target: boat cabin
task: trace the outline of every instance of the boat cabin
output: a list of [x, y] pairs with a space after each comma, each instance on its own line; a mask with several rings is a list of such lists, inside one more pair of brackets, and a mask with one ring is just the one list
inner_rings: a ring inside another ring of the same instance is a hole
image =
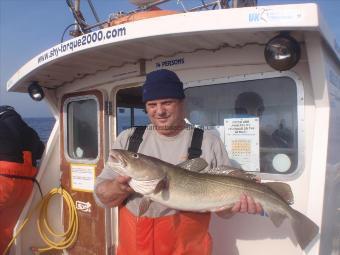
[[[133, 126], [147, 125], [148, 121], [141, 95], [141, 87], [148, 72], [163, 68], [175, 71], [183, 82], [186, 96], [186, 121], [207, 130], [212, 130], [223, 140], [234, 165], [261, 177], [263, 182], [280, 181], [288, 183], [292, 188], [295, 200], [293, 208], [303, 213], [320, 226], [320, 233], [304, 251], [298, 246], [289, 224], [285, 222], [277, 229], [266, 216], [237, 215], [227, 220], [213, 216], [211, 227], [214, 255], [231, 254], [293, 255], [308, 254], [334, 255], [340, 252], [340, 132], [340, 46], [328, 28], [316, 3], [236, 8], [222, 8], [218, 6], [213, 10], [175, 11], [164, 15], [139, 18], [130, 14], [132, 21], [127, 17], [60, 43], [36, 56], [15, 73], [7, 83], [8, 90], [14, 92], [29, 93], [37, 99], [45, 98], [56, 121], [48, 142], [37, 178], [45, 194], [53, 188], [61, 186], [70, 193], [74, 201], [79, 219], [79, 232], [77, 241], [73, 246], [56, 254], [113, 254], [117, 245], [117, 209], [102, 209], [96, 205], [92, 195], [95, 178], [105, 165], [111, 146], [120, 132]], [[11, 254], [30, 254], [32, 247], [45, 246], [35, 226], [38, 217], [35, 213], [12, 246]], [[65, 200], [55, 197], [50, 202], [47, 216], [52, 227], [60, 231], [66, 229], [69, 217]], [[33, 192], [20, 218], [18, 226], [41, 199], [37, 188]]]

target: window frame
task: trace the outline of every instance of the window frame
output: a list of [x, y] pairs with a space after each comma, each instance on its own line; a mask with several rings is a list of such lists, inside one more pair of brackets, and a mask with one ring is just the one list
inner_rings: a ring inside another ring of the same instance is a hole
[[[83, 95], [81, 96], [76, 96], [67, 98], [64, 102], [63, 109], [63, 128], [65, 133], [64, 136], [64, 158], [69, 162], [80, 163], [95, 164], [99, 161], [101, 153], [100, 142], [100, 136], [101, 138], [100, 129], [100, 108], [99, 101], [96, 95]], [[69, 156], [68, 151], [68, 139], [69, 135], [68, 130], [69, 125], [68, 120], [68, 114], [67, 109], [69, 104], [73, 102], [83, 101], [86, 100], [95, 100], [97, 108], [97, 146], [98, 150], [97, 157], [93, 159], [86, 159], [88, 158], [79, 159], [73, 158]]]
[[263, 72], [259, 73], [230, 76], [219, 77], [193, 81], [185, 82], [184, 85], [184, 90], [189, 88], [206, 86], [231, 83], [238, 82], [256, 80], [260, 80], [274, 78], [279, 78], [286, 77], [290, 78], [295, 82], [296, 88], [297, 115], [297, 133], [298, 137], [297, 142], [297, 151], [298, 149], [297, 158], [297, 165], [294, 171], [288, 174], [282, 173], [276, 173], [250, 172], [260, 175], [262, 179], [277, 180], [291, 180], [295, 179], [300, 176], [303, 171], [304, 167], [304, 123], [304, 96], [303, 81], [295, 72], [289, 71], [283, 72]]

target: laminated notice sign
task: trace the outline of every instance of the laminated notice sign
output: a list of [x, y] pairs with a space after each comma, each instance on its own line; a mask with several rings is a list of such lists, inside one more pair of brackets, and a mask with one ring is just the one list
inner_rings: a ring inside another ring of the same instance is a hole
[[71, 186], [72, 190], [75, 190], [87, 192], [93, 192], [94, 188], [95, 176], [95, 169], [96, 165], [84, 164], [71, 164], [70, 170], [71, 174]]
[[236, 161], [239, 166], [244, 170], [249, 171], [259, 171], [259, 117], [248, 117], [246, 118], [236, 118], [224, 119], [224, 129], [225, 135], [224, 137], [227, 150], [229, 156], [232, 161]]

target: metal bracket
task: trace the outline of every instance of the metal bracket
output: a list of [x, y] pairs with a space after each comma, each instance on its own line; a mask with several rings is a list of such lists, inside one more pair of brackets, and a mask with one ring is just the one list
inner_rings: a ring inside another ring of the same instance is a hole
[[110, 101], [105, 101], [105, 115], [112, 115], [112, 102]]

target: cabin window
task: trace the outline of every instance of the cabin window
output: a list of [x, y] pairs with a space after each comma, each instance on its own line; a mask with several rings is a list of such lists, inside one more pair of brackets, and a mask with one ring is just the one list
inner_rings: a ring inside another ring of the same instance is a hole
[[68, 156], [73, 159], [83, 159], [92, 160], [97, 158], [98, 154], [98, 134], [99, 136], [98, 127], [98, 102], [94, 99], [83, 99], [68, 103], [67, 108], [67, 146]]
[[117, 135], [124, 130], [134, 126], [144, 126], [149, 124], [149, 120], [147, 115], [144, 110], [144, 104], [142, 101], [142, 94], [141, 87], [133, 87], [131, 88], [121, 89], [117, 92], [116, 97], [116, 119]]
[[297, 170], [298, 160], [298, 96], [297, 85], [294, 79], [289, 77], [275, 77], [271, 78], [247, 80], [230, 82], [222, 80], [204, 85], [190, 85], [185, 91], [186, 96], [187, 122], [212, 130], [221, 137], [225, 144], [229, 155], [234, 165], [248, 171], [257, 171], [272, 174], [289, 174]]

